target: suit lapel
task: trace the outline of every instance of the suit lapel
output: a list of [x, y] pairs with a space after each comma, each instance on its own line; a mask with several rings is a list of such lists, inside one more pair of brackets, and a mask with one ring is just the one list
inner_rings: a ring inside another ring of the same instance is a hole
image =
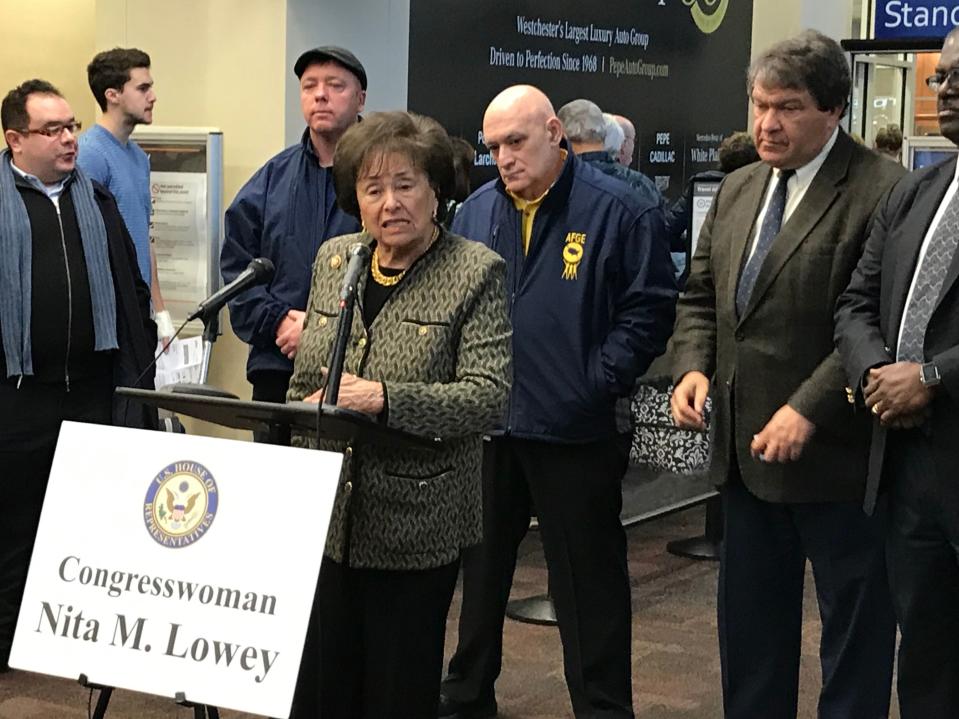
[[748, 303], [740, 319], [740, 323], [751, 314], [785, 264], [819, 222], [838, 196], [840, 186], [846, 179], [854, 142], [840, 129], [835, 143], [802, 199], [775, 239], [761, 268]]
[[755, 233], [755, 226], [757, 217], [761, 208], [772, 173], [771, 167], [762, 163], [753, 170], [752, 175], [744, 185], [742, 199], [738, 204], [742, 209], [742, 217], [733, 226], [743, 226], [745, 231], [734, 233], [730, 256], [728, 306], [733, 308], [735, 314], [736, 297], [739, 275], [744, 263], [745, 255], [748, 251]]
[[[893, 335], [893, 341], [897, 338], [905, 308], [908, 291], [917, 267], [917, 261], [920, 248], [949, 185], [955, 175], [955, 163], [950, 162], [928, 177], [916, 187], [913, 204], [904, 223], [899, 224], [900, 230], [888, 239], [896, 243], [895, 250], [896, 265], [891, 295], [890, 331]], [[956, 273], [955, 257], [945, 281], [940, 297], [944, 296], [951, 282], [955, 281]]]

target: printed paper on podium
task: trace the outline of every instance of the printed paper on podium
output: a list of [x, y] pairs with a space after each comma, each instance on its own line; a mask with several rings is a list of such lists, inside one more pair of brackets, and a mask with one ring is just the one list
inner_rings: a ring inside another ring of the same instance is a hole
[[50, 478], [10, 661], [12, 667], [74, 679], [85, 673], [91, 682], [170, 697], [181, 691], [191, 702], [279, 717], [288, 717], [342, 459], [340, 454], [201, 437], [67, 422], [63, 424]]

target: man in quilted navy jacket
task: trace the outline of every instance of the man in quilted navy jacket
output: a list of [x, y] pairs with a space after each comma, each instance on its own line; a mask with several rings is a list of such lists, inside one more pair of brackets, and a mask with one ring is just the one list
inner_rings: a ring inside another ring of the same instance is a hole
[[319, 246], [329, 238], [358, 231], [360, 223], [338, 207], [330, 170], [337, 141], [356, 122], [365, 104], [367, 77], [361, 62], [348, 50], [334, 46], [325, 46], [303, 52], [293, 67], [299, 81], [302, 113], [308, 125], [300, 142], [280, 152], [259, 169], [239, 192], [225, 215], [225, 238], [220, 260], [224, 283], [234, 280], [255, 257], [268, 257], [277, 269], [271, 284], [248, 289], [230, 303], [230, 322], [238, 337], [251, 345], [246, 371], [256, 400], [284, 403], [301, 335], [313, 264]]

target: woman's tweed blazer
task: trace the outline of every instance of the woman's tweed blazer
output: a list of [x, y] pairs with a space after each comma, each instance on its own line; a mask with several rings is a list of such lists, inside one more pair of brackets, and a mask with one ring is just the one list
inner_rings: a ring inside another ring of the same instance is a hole
[[[504, 416], [510, 385], [511, 332], [506, 308], [505, 267], [501, 258], [483, 245], [443, 231], [430, 249], [411, 268], [367, 330], [357, 308], [344, 363], [346, 372], [384, 383], [388, 404], [388, 426], [443, 439], [440, 451], [402, 450], [324, 442], [321, 448], [345, 453], [326, 546], [327, 557], [354, 567], [405, 570], [435, 567], [455, 561], [463, 548], [481, 541], [481, 482], [482, 436]], [[353, 234], [327, 240], [317, 253], [305, 322], [287, 399], [300, 400], [322, 386], [321, 368], [328, 364], [337, 322], [339, 294], [349, 246], [357, 242], [373, 243], [367, 234]], [[300, 436], [295, 444], [315, 447], [317, 441]], [[362, 277], [357, 293], [362, 298], [368, 276]]]

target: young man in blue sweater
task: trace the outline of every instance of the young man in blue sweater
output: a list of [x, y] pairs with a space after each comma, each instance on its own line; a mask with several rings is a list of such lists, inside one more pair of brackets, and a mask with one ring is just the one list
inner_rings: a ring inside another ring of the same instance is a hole
[[134, 242], [140, 274], [151, 290], [151, 299], [160, 338], [168, 342], [174, 333], [170, 315], [166, 310], [158, 279], [155, 249], [150, 238], [151, 197], [150, 190], [150, 166], [147, 154], [129, 138], [137, 125], [152, 123], [156, 96], [150, 69], [151, 61], [148, 54], [138, 49], [115, 48], [96, 55], [87, 67], [89, 85], [102, 114], [95, 126], [79, 137], [79, 153], [77, 163], [88, 176], [104, 185], [115, 197], [122, 217]]

